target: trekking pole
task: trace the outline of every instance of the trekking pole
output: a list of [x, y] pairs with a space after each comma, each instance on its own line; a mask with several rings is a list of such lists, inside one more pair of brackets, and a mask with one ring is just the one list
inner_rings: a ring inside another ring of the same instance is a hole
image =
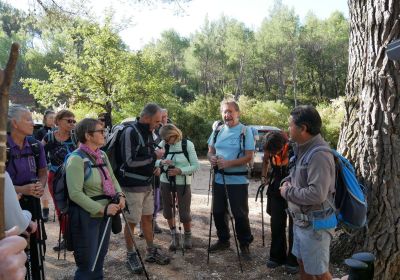
[[[183, 239], [182, 228], [180, 218], [179, 208], [177, 194], [177, 190], [175, 186], [175, 202], [175, 206], [178, 211], [178, 215], [179, 235], [179, 240], [181, 247], [182, 252], [182, 256], [184, 256], [184, 248]], [[175, 226], [176, 224], [176, 219], [175, 221]]]
[[235, 242], [238, 258], [240, 269], [243, 274], [243, 272], [242, 265], [240, 256], [238, 242], [236, 233], [235, 226], [233, 219], [233, 216], [229, 199], [227, 186], [225, 180], [224, 170], [222, 168], [221, 170], [221, 175], [222, 175], [225, 192], [227, 203], [228, 212], [231, 222], [233, 232], [234, 236]]
[[212, 182], [211, 199], [210, 219], [209, 230], [208, 251], [207, 249], [207, 264], [209, 264], [209, 260], [211, 243], [211, 238], [212, 222], [213, 212], [214, 196], [215, 178], [215, 174], [216, 166], [214, 169], [210, 169], [210, 177], [212, 177]]
[[262, 246], [265, 247], [265, 239], [264, 222], [264, 215], [263, 198], [263, 193], [264, 191], [265, 185], [263, 182], [259, 187], [257, 191], [256, 197], [255, 200], [256, 202], [258, 198], [259, 193], [260, 194], [261, 202], [261, 207], [262, 225]]
[[210, 190], [212, 186], [210, 185], [214, 182], [212, 182], [213, 177], [212, 179], [213, 174], [212, 176], [213, 172], [212, 174], [213, 170], [211, 166], [209, 174], [209, 179], [208, 192], [207, 201], [207, 205], [208, 207], [209, 203]]
[[91, 272], [94, 272], [95, 266], [96, 266], [99, 255], [102, 248], [103, 243], [105, 238], [105, 236], [107, 233], [108, 229], [112, 216], [108, 216], [107, 219], [106, 225], [100, 242], [96, 255], [94, 262], [91, 269]]
[[[107, 214], [107, 206], [105, 209], [105, 215], [107, 215], [107, 218], [106, 226], [105, 226], [103, 234], [98, 248], [97, 251], [95, 259], [91, 269], [91, 272], [94, 272], [95, 267], [97, 263], [98, 258], [106, 235], [108, 231], [109, 225], [112, 218], [112, 216]], [[108, 205], [112, 204], [119, 204], [120, 198], [119, 200], [119, 196], [114, 196]], [[119, 215], [119, 212], [118, 212], [114, 215]]]
[[[140, 262], [142, 266], [147, 280], [149, 280], [149, 277], [145, 267], [141, 256], [135, 241], [134, 238], [133, 233], [127, 220], [124, 211], [124, 210], [121, 213], [125, 222], [125, 224], [128, 229], [129, 234], [131, 238], [133, 244], [138, 257], [139, 257]], [[127, 208], [124, 208], [126, 209], [125, 211], [128, 211]]]

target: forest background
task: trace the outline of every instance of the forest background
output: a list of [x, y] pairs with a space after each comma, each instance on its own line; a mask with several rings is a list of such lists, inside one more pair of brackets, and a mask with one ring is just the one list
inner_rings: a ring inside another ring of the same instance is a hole
[[27, 102], [29, 107], [38, 113], [36, 117], [47, 108], [69, 108], [75, 113], [78, 119], [104, 112], [111, 113], [114, 124], [128, 117], [137, 116], [145, 103], [156, 102], [168, 109], [171, 118], [195, 144], [200, 153], [206, 150], [206, 143], [213, 121], [220, 119], [219, 104], [224, 97], [231, 96], [239, 101], [242, 113], [241, 121], [247, 124], [276, 126], [286, 131], [290, 110], [298, 104], [314, 104], [323, 118], [323, 134], [332, 146], [336, 147], [344, 114], [345, 90], [348, 64], [349, 22], [341, 12], [335, 12], [323, 21], [310, 12], [301, 23], [295, 10], [284, 5], [277, 0], [258, 30], [253, 30], [238, 20], [224, 16], [212, 21], [205, 18], [203, 25], [188, 37], [181, 36], [176, 30], [163, 31], [160, 39], [146, 45], [139, 51], [131, 51], [118, 34], [124, 23], [117, 23], [112, 12], [108, 14], [104, 23], [99, 23], [81, 13], [74, 13], [57, 9], [33, 14], [16, 9], [0, 0], [0, 63], [7, 61], [9, 47], [14, 40], [21, 44], [21, 50], [11, 94], [11, 101], [21, 100], [20, 96], [32, 95], [34, 102]]

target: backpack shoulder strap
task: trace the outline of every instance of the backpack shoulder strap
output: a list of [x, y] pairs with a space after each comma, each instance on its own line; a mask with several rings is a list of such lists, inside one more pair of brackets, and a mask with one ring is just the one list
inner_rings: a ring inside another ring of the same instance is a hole
[[183, 138], [181, 144], [182, 148], [182, 152], [183, 152], [186, 158], [190, 165], [189, 153], [188, 155], [187, 146], [187, 139], [185, 138]]
[[71, 132], [70, 137], [72, 142], [75, 147], [75, 149], [78, 145], [78, 141], [77, 136], [75, 132], [75, 130], [74, 130], [72, 131]]
[[136, 122], [132, 123], [134, 124], [128, 125], [134, 128], [136, 132], [136, 133], [138, 136], [138, 138], [140, 146], [145, 147], [146, 145], [144, 141], [143, 137], [136, 125]]
[[169, 153], [170, 145], [169, 144], [165, 142], [164, 149], [165, 149], [164, 158], [166, 158]]
[[213, 145], [214, 147], [216, 142], [217, 138], [217, 137], [219, 133], [222, 129], [224, 127], [224, 123], [221, 121], [219, 121], [215, 127], [214, 131], [213, 140]]
[[311, 159], [316, 152], [323, 151], [332, 153], [335, 158], [336, 156], [333, 150], [330, 148], [326, 146], [317, 146], [315, 147], [314, 147], [307, 152], [305, 154], [302, 158], [301, 163], [301, 165], [309, 166], [308, 165], [311, 160]]
[[39, 170], [40, 154], [40, 147], [39, 143], [41, 143], [32, 136], [28, 136], [27, 139], [28, 142], [31, 148], [33, 156], [34, 156], [37, 172]]
[[77, 149], [70, 153], [70, 155], [76, 155], [80, 156], [83, 160], [84, 166], [84, 181], [85, 181], [90, 177], [92, 170], [93, 161], [91, 159], [85, 152], [80, 149]]

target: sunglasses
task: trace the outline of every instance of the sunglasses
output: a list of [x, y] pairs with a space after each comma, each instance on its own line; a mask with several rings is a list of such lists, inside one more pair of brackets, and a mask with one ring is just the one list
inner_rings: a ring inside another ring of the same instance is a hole
[[98, 132], [104, 135], [105, 133], [105, 129], [100, 129], [91, 131], [89, 132], [92, 133]]
[[72, 124], [72, 123], [75, 124], [76, 122], [76, 120], [72, 119], [62, 119], [65, 120], [67, 123]]
[[105, 122], [105, 118], [99, 118], [98, 120], [102, 122]]

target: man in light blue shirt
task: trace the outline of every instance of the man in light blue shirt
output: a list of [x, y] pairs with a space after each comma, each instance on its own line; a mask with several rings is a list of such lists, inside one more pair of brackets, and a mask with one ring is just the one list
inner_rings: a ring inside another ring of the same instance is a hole
[[245, 126], [239, 122], [240, 111], [237, 103], [233, 100], [223, 100], [221, 103], [221, 112], [224, 124], [217, 127], [210, 136], [208, 142], [209, 147], [208, 154], [208, 158], [211, 164], [215, 168], [219, 168], [216, 172], [213, 193], [214, 197], [213, 202], [213, 212], [214, 220], [217, 231], [218, 241], [209, 248], [210, 252], [226, 249], [230, 246], [229, 240], [230, 236], [227, 215], [227, 205], [224, 185], [226, 184], [230, 204], [233, 216], [235, 220], [236, 232], [242, 255], [245, 259], [250, 259], [249, 245], [253, 240], [250, 228], [248, 215], [249, 211], [248, 204], [248, 193], [247, 164], [251, 160], [255, 148], [254, 144], [254, 140], [251, 128]]

